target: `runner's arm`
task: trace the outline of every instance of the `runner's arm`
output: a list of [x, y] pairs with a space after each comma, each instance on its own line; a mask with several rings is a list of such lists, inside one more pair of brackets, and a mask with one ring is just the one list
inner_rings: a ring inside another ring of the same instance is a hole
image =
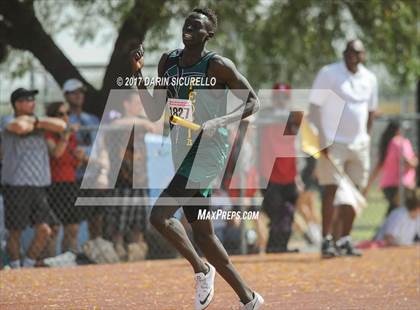
[[217, 84], [225, 84], [234, 94], [238, 98], [243, 100], [243, 101], [244, 109], [237, 108], [233, 111], [224, 116], [211, 120], [217, 122], [219, 126], [225, 126], [233, 122], [244, 119], [257, 112], [260, 107], [260, 103], [256, 94], [247, 80], [237, 69], [232, 61], [224, 57], [215, 56], [210, 63], [208, 72], [210, 76], [215, 76]]
[[[166, 87], [161, 85], [155, 85], [153, 95], [149, 93], [147, 88], [144, 83], [143, 76], [141, 71], [144, 65], [144, 57], [143, 52], [141, 48], [131, 52], [131, 62], [133, 75], [136, 77], [141, 78], [141, 82], [137, 86], [139, 95], [145, 110], [146, 114], [150, 120], [154, 122], [160, 119], [164, 110], [166, 103]], [[164, 71], [164, 67], [168, 56], [165, 52], [161, 58], [158, 65], [158, 76], [163, 79]]]

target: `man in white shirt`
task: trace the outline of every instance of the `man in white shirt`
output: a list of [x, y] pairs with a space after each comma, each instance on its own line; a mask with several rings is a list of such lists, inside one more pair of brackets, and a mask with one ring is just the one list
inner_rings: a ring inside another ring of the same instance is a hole
[[323, 257], [333, 257], [339, 254], [361, 256], [360, 252], [354, 248], [351, 242], [350, 234], [355, 216], [355, 212], [352, 206], [344, 205], [337, 209], [337, 218], [342, 229], [335, 247], [332, 235], [333, 218], [334, 213], [333, 202], [341, 176], [328, 159], [332, 160], [340, 170], [346, 172], [357, 187], [362, 188], [366, 186], [369, 170], [369, 153], [370, 131], [374, 114], [378, 101], [377, 81], [375, 75], [362, 65], [365, 59], [365, 50], [362, 42], [356, 39], [348, 42], [343, 53], [344, 61], [337, 62], [323, 67], [319, 72], [314, 82], [310, 95], [310, 119], [318, 129], [322, 155], [318, 162], [318, 175], [320, 184], [324, 187], [322, 202], [323, 241], [321, 251]]

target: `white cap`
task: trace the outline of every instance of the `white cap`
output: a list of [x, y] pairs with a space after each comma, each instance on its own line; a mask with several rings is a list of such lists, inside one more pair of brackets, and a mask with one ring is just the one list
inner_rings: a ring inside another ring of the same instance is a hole
[[83, 83], [80, 80], [76, 79], [68, 79], [63, 85], [63, 91], [64, 93], [68, 92], [72, 92], [78, 89], [85, 89], [85, 87]]

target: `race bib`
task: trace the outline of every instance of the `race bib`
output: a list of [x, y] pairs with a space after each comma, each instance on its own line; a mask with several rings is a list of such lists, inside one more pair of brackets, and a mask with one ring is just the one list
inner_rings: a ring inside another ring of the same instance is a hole
[[193, 122], [193, 108], [191, 100], [181, 99], [168, 98], [168, 103], [171, 116], [172, 115], [174, 115], [182, 118], [189, 121]]

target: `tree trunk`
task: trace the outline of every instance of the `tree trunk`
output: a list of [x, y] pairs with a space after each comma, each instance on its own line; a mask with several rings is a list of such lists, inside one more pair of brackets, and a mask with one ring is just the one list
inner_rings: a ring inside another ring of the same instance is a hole
[[119, 76], [123, 78], [131, 76], [130, 51], [138, 47], [144, 40], [147, 32], [159, 17], [160, 12], [163, 8], [165, 1], [163, 0], [145, 1], [137, 0], [130, 14], [121, 26], [118, 37], [115, 43], [114, 49], [112, 54], [104, 76], [101, 92], [101, 102], [105, 106], [110, 90], [114, 88], [124, 88], [116, 86], [116, 80]]
[[136, 0], [132, 9], [121, 26], [110, 61], [107, 67], [103, 81], [102, 87], [99, 91], [86, 81], [79, 71], [69, 60], [55, 43], [52, 38], [45, 30], [37, 18], [33, 6], [33, 2], [29, 0], [22, 2], [18, 0], [0, 1], [0, 16], [4, 16], [0, 21], [0, 46], [9, 45], [17, 49], [31, 51], [44, 67], [53, 77], [61, 87], [68, 78], [76, 78], [82, 81], [87, 87], [86, 102], [84, 109], [88, 112], [93, 113], [100, 117], [103, 112], [110, 90], [116, 87], [116, 79], [119, 75], [124, 78], [131, 75], [129, 56], [130, 51], [138, 46], [144, 40], [146, 33], [158, 19], [166, 1], [164, 0], [145, 1]]

